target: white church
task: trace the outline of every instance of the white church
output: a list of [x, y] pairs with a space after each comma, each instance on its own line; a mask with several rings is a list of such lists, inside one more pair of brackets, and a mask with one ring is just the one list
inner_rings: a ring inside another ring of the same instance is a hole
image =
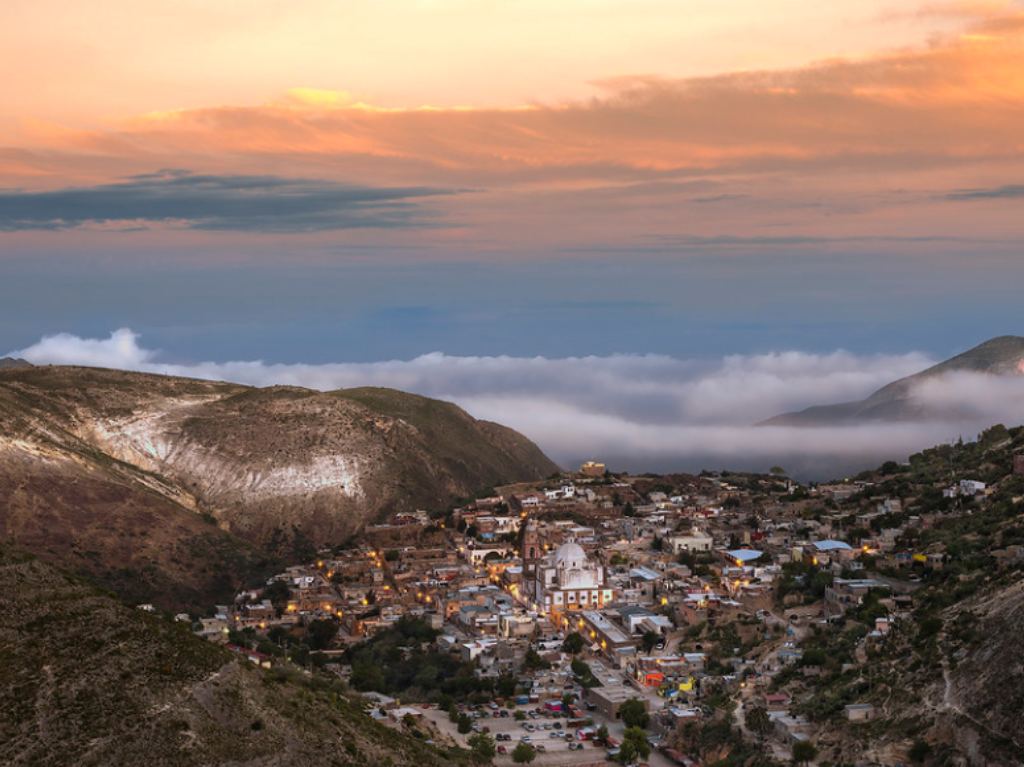
[[598, 563], [591, 563], [581, 546], [569, 541], [542, 558], [536, 565], [532, 587], [533, 596], [537, 607], [557, 623], [559, 616], [566, 611], [599, 609], [612, 602], [613, 590], [606, 586], [604, 567]]

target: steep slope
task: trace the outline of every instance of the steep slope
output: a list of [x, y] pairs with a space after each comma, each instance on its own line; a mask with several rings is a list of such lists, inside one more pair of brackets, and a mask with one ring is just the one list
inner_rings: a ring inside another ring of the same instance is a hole
[[[892, 464], [860, 475], [872, 496], [840, 507], [840, 513], [851, 520], [884, 497], [902, 496], [904, 508], [883, 525], [889, 529], [905, 525], [896, 549], [942, 555], [942, 562], [894, 569], [880, 561], [868, 562], [868, 577], [881, 577], [900, 592], [912, 594], [911, 603], [895, 610], [889, 633], [866, 642], [860, 668], [851, 663], [802, 681], [797, 710], [825, 724], [816, 745], [835, 763], [958, 765], [965, 767], [1018, 767], [1024, 750], [1024, 648], [1020, 640], [1024, 601], [1024, 476], [1014, 473], [1014, 457], [1024, 455], [1024, 427], [1007, 428], [998, 424], [983, 433], [978, 441], [944, 445], [914, 454], [906, 466]], [[831, 629], [813, 629], [825, 651], [839, 658], [849, 652], [850, 638], [864, 635], [868, 627], [855, 622], [877, 616], [870, 607], [860, 618], [848, 611], [846, 622]], [[969, 500], [944, 498], [940, 490], [949, 482], [950, 473], [986, 482], [987, 493]], [[842, 706], [856, 702], [874, 704], [876, 716], [868, 723], [846, 722]], [[909, 757], [912, 746], [918, 745], [918, 762]], [[909, 520], [923, 520], [920, 527]]]
[[259, 563], [255, 550], [290, 559], [308, 556], [314, 546], [336, 544], [368, 522], [399, 509], [442, 507], [487, 486], [545, 476], [557, 468], [526, 438], [495, 424], [477, 421], [454, 405], [387, 389], [359, 389], [326, 393], [291, 387], [252, 388], [231, 384], [88, 368], [38, 367], [0, 371], [0, 532], [55, 562], [66, 561], [118, 588], [117, 570], [128, 587], [163, 580], [181, 596], [224, 594]]
[[371, 721], [335, 683], [282, 672], [260, 672], [230, 653], [191, 635], [188, 626], [131, 609], [45, 564], [0, 546], [0, 727], [0, 763], [7, 765], [149, 765], [158, 766], [225, 765], [270, 767], [292, 765], [457, 765], [464, 755], [441, 752]]
[[1024, 336], [1001, 336], [989, 340], [965, 352], [918, 373], [890, 383], [863, 400], [852, 402], [810, 407], [801, 411], [783, 414], [764, 421], [761, 425], [782, 426], [825, 426], [872, 421], [902, 421], [925, 420], [938, 414], [931, 412], [914, 398], [914, 388], [924, 381], [954, 372], [971, 372], [1004, 375], [1024, 372]]

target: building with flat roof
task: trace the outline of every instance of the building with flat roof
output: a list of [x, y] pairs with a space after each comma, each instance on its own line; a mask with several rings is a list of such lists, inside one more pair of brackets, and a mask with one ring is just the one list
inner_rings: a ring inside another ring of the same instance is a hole
[[617, 719], [622, 704], [632, 699], [641, 700], [646, 710], [648, 703], [645, 696], [638, 695], [635, 691], [621, 684], [616, 684], [592, 688], [586, 691], [587, 702], [595, 706], [597, 710], [610, 719]]
[[625, 631], [602, 614], [592, 610], [582, 612], [577, 620], [575, 628], [589, 641], [593, 644], [599, 645], [602, 651], [612, 654], [621, 649], [634, 647], [634, 641]]

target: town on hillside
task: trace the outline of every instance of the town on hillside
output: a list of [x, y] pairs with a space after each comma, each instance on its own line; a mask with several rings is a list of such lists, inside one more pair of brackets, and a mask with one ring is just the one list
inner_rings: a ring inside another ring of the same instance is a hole
[[[318, 559], [289, 568], [193, 624], [196, 632], [263, 667], [287, 664], [338, 676], [363, 696], [367, 712], [380, 721], [436, 744], [462, 746], [498, 763], [705, 765], [729, 755], [729, 764], [764, 765], [825, 759], [825, 763], [915, 763], [941, 747], [920, 738], [907, 718], [914, 684], [901, 677], [909, 650], [937, 665], [945, 663], [928, 632], [932, 605], [918, 598], [930, 582], [953, 582], [965, 590], [1003, 570], [1019, 572], [1024, 563], [1024, 531], [1009, 534], [980, 571], [971, 563], [970, 524], [990, 523], [1009, 493], [1024, 494], [1024, 454], [1017, 454], [1008, 470], [976, 458], [990, 446], [1006, 447], [1008, 431], [998, 426], [967, 446], [944, 446], [838, 483], [798, 484], [779, 466], [767, 474], [705, 472], [700, 475], [627, 476], [592, 461], [542, 482], [496, 488], [451, 508], [397, 513], [345, 546], [319, 552]], [[874, 753], [863, 752], [869, 731]]]

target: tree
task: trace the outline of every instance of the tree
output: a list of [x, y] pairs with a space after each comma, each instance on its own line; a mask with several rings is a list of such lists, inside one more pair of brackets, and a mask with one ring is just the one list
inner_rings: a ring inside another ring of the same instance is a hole
[[751, 709], [746, 715], [745, 720], [748, 728], [760, 737], [764, 737], [772, 728], [772, 723], [767, 711], [764, 707], [757, 706]]
[[595, 733], [595, 737], [598, 741], [603, 742], [607, 741], [609, 736], [609, 732], [607, 726], [602, 723], [598, 728]]
[[384, 674], [380, 666], [366, 660], [359, 660], [353, 664], [350, 682], [357, 691], [381, 691], [386, 687]]
[[527, 717], [525, 712], [517, 709], [514, 714], [515, 721], [524, 721]]
[[632, 728], [646, 728], [649, 723], [650, 718], [645, 705], [642, 701], [636, 698], [631, 698], [620, 705], [619, 711], [620, 717], [627, 727]]
[[642, 636], [640, 641], [644, 652], [649, 654], [655, 647], [660, 640], [660, 635], [656, 632], [648, 629]]
[[572, 632], [568, 634], [563, 642], [562, 649], [565, 652], [575, 655], [582, 651], [585, 643], [582, 635], [577, 632]]
[[530, 648], [526, 652], [524, 660], [524, 668], [527, 670], [543, 670], [550, 669], [551, 665], [538, 654], [534, 649]]
[[314, 620], [309, 625], [307, 629], [307, 635], [308, 643], [312, 649], [317, 650], [327, 649], [338, 632], [338, 624], [332, 620]]
[[275, 580], [265, 588], [262, 595], [264, 599], [271, 601], [279, 617], [283, 612], [291, 595], [291, 591], [286, 581]]
[[457, 731], [461, 734], [465, 734], [470, 732], [472, 728], [472, 721], [469, 716], [463, 713], [459, 715], [457, 722]]
[[770, 474], [774, 476], [786, 476], [786, 471], [782, 466], [775, 465], [770, 468]]
[[919, 764], [924, 763], [925, 761], [932, 752], [932, 747], [928, 742], [922, 739], [917, 738], [909, 750], [908, 755], [912, 762]]
[[529, 743], [523, 742], [517, 744], [512, 753], [512, 758], [515, 763], [520, 764], [528, 764], [534, 761], [536, 754], [535, 749]]
[[807, 764], [817, 756], [817, 749], [814, 744], [808, 741], [799, 741], [794, 744], [792, 751], [794, 764]]
[[494, 739], [489, 735], [485, 733], [478, 733], [468, 737], [467, 742], [476, 760], [482, 762], [490, 762], [496, 754], [496, 749]]
[[496, 679], [495, 688], [495, 692], [502, 697], [510, 697], [514, 695], [516, 690], [516, 678], [510, 674], [503, 674]]
[[633, 505], [631, 502], [627, 501], [623, 507], [622, 514], [627, 517], [634, 517], [636, 513]]
[[623, 741], [620, 747], [619, 758], [622, 763], [627, 764], [639, 759], [646, 759], [650, 754], [651, 749], [647, 739], [646, 731], [639, 727], [629, 727], [624, 731]]

